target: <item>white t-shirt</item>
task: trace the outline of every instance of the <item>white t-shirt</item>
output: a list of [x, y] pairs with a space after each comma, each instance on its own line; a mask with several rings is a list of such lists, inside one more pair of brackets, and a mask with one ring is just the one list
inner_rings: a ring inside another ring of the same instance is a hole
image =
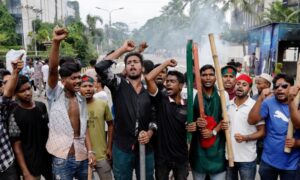
[[[243, 135], [249, 135], [255, 133], [257, 130], [256, 126], [261, 125], [266, 123], [263, 121], [258, 122], [256, 125], [250, 125], [247, 120], [248, 120], [248, 115], [253, 106], [254, 106], [255, 102], [252, 98], [248, 97], [248, 99], [242, 104], [238, 108], [234, 102], [234, 99], [230, 101], [230, 104], [228, 109], [228, 113], [230, 124], [230, 133], [234, 158], [234, 162], [251, 162], [255, 160], [257, 156], [256, 149], [256, 145], [257, 141], [256, 140], [247, 142], [243, 141], [244, 142], [239, 143], [235, 140], [234, 136], [237, 132]], [[227, 152], [226, 154], [226, 159], [227, 157]]]
[[104, 91], [101, 91], [97, 93], [96, 92], [93, 96], [94, 98], [98, 98], [108, 103], [108, 97], [107, 93], [103, 90]]
[[49, 68], [48, 64], [44, 64], [46, 65], [43, 65], [41, 69], [42, 71], [43, 77], [43, 81], [46, 82], [48, 81], [49, 72]]

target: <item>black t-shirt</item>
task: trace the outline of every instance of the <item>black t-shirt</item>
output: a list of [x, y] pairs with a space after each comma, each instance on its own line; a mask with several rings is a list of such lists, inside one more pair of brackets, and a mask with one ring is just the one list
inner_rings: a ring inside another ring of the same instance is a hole
[[174, 102], [170, 101], [169, 97], [163, 92], [159, 91], [156, 96], [152, 98], [154, 104], [157, 112], [157, 124], [158, 126], [156, 143], [155, 150], [155, 156], [157, 160], [162, 160], [180, 162], [184, 162], [188, 161], [187, 133], [185, 128], [187, 120], [187, 105], [179, 105]]
[[31, 109], [25, 109], [19, 106], [16, 106], [12, 113], [10, 117], [9, 124], [9, 133], [12, 141], [21, 141], [24, 158], [27, 166], [31, 174], [35, 176], [38, 176], [46, 172], [51, 171], [51, 158], [50, 154], [46, 151], [46, 141], [47, 143], [49, 129], [48, 128], [48, 116], [46, 107], [44, 103], [40, 102], [35, 102], [35, 107]]
[[[132, 85], [124, 79], [122, 77], [120, 83], [117, 88], [110, 88], [112, 93], [113, 100], [115, 111], [115, 118], [114, 122], [115, 126], [114, 137], [114, 143], [120, 148], [124, 151], [127, 152], [134, 150], [138, 150], [137, 145], [138, 143], [137, 138], [138, 132], [143, 130], [147, 131], [148, 129], [149, 123], [153, 121], [152, 114], [152, 108], [150, 96], [143, 86], [139, 94], [136, 93]], [[149, 142], [146, 146], [147, 150], [145, 151], [148, 153], [152, 151]], [[138, 130], [136, 124], [138, 121]]]
[[[147, 131], [150, 123], [155, 123], [155, 110], [152, 105], [150, 96], [147, 90], [143, 86], [139, 93], [136, 93], [135, 89], [127, 79], [122, 75], [117, 75], [112, 72], [110, 67], [114, 62], [109, 60], [104, 60], [95, 65], [95, 69], [100, 77], [111, 91], [115, 115], [114, 122], [114, 136], [113, 143], [124, 152], [138, 152], [138, 133], [143, 130]], [[146, 143], [146, 153], [152, 153], [152, 143]]]

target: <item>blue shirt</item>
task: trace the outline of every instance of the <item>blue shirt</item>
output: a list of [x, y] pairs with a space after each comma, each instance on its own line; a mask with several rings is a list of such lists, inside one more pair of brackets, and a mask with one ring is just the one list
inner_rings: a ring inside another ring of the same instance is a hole
[[[291, 153], [285, 153], [284, 150], [286, 136], [287, 134], [288, 124], [290, 117], [289, 109], [288, 104], [281, 103], [275, 99], [275, 95], [271, 97], [266, 99], [262, 102], [260, 114], [265, 121], [266, 125], [266, 135], [264, 141], [264, 148], [262, 156], [262, 160], [266, 163], [276, 168], [284, 170], [297, 170], [297, 164], [300, 157], [300, 153], [299, 149], [292, 149]], [[294, 136], [297, 140], [299, 137], [299, 130], [295, 130]]]

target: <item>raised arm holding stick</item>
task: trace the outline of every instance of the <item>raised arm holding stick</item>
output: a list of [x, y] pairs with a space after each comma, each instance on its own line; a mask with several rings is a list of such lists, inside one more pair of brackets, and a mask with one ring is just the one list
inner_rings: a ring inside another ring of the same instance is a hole
[[[291, 118], [289, 120], [287, 136], [287, 139], [289, 139], [293, 138], [294, 129], [293, 120], [293, 112], [296, 112], [297, 115], [298, 113], [298, 107], [300, 99], [300, 94], [298, 90], [295, 99], [294, 97], [292, 101], [289, 101], [289, 109], [291, 114]], [[300, 84], [300, 60], [298, 60], [297, 65], [296, 83], [296, 86]], [[291, 148], [285, 146], [284, 151], [284, 152], [289, 153], [291, 152]], [[291, 103], [294, 103], [296, 110], [294, 111], [293, 104]], [[297, 116], [294, 116], [294, 119], [297, 118]], [[288, 96], [291, 97], [291, 96], [292, 95]]]

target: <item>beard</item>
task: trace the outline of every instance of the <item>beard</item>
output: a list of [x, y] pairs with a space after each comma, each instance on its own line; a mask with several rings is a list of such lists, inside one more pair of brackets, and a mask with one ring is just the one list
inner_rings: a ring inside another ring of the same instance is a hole
[[136, 80], [140, 78], [142, 76], [140, 75], [128, 75], [128, 78], [134, 80]]
[[244, 91], [236, 90], [235, 93], [236, 96], [240, 98], [244, 98], [244, 97], [248, 96], [248, 91]]

